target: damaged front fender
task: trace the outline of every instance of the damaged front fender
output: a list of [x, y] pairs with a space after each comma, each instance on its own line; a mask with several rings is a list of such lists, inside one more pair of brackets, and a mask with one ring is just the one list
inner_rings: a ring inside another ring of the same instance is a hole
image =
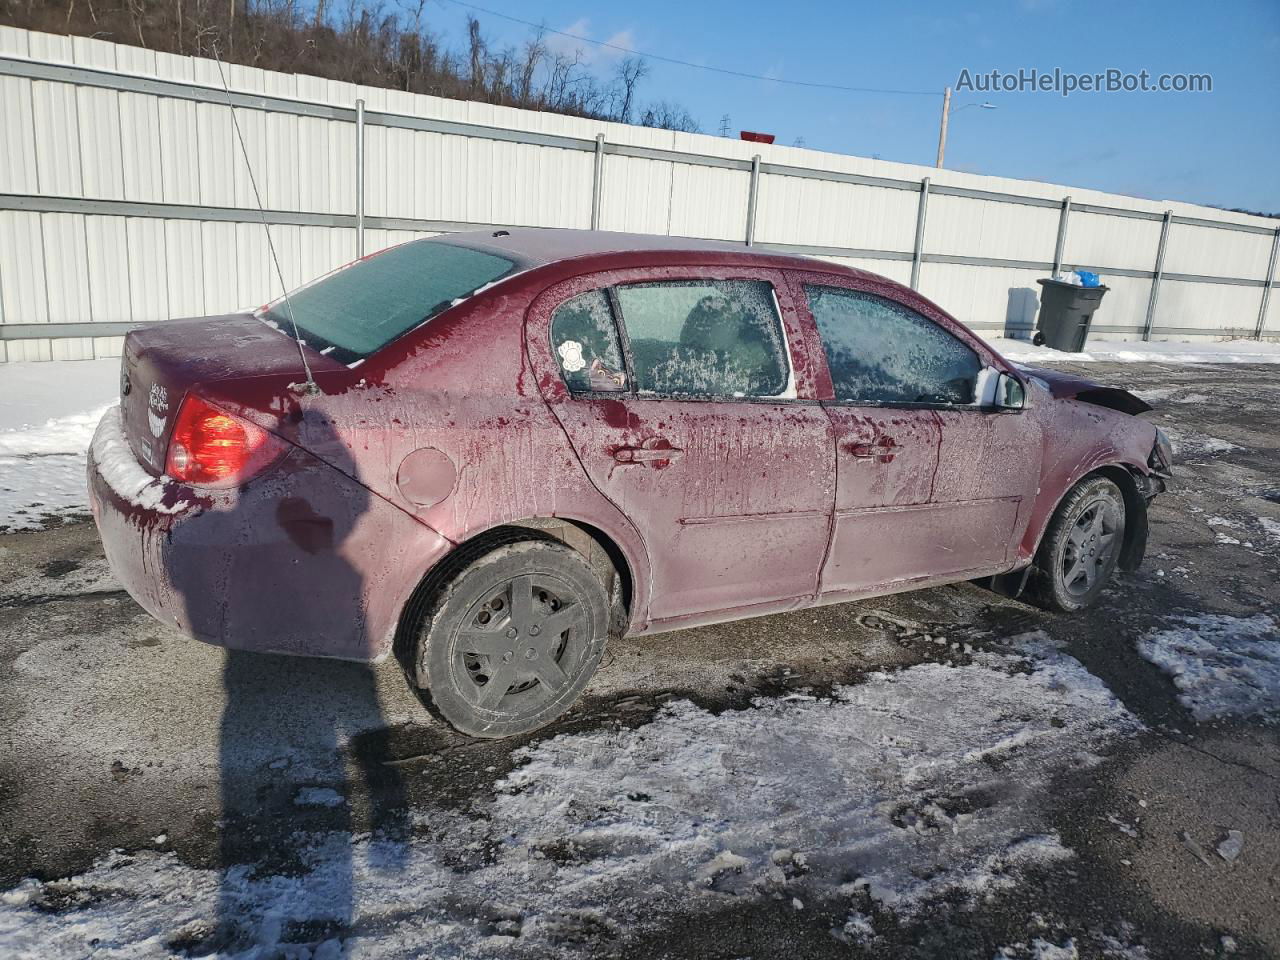
[[1083, 377], [1039, 367], [1019, 367], [1025, 375], [1037, 381], [1056, 399], [1072, 399], [1132, 415], [1137, 415], [1149, 411], [1153, 408], [1138, 396], [1124, 389], [1103, 385]]

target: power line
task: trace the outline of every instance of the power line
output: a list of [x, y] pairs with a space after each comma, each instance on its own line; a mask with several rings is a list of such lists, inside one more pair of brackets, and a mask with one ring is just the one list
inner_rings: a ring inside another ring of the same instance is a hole
[[757, 80], [786, 85], [832, 90], [842, 92], [891, 95], [940, 96], [936, 90], [913, 90], [851, 86], [819, 82], [784, 79], [691, 62], [636, 50], [611, 43], [553, 29], [542, 24], [516, 17], [460, 0], [439, 0], [461, 7], [549, 33], [651, 60], [746, 79]]

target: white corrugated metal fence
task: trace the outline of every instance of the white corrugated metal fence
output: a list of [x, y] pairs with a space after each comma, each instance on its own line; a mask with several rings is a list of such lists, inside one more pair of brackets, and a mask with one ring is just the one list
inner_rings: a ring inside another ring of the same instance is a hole
[[497, 226], [589, 227], [729, 240], [823, 257], [909, 282], [982, 333], [1028, 331], [1035, 318], [1039, 279], [1058, 267], [1095, 269], [1111, 287], [1094, 327], [1112, 338], [1280, 336], [1280, 297], [1274, 297], [1277, 222], [1178, 202], [1155, 202], [1071, 188], [442, 99], [229, 65], [227, 95], [215, 62], [98, 41], [0, 28], [0, 361], [114, 355], [129, 324], [258, 306], [280, 293], [228, 103], [234, 103], [288, 286], [297, 285], [357, 256], [357, 136], [364, 137], [364, 252], [432, 233]]

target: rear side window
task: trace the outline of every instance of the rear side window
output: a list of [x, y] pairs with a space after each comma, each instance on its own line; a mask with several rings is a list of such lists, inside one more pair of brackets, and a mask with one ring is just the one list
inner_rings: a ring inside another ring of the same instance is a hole
[[553, 315], [551, 333], [553, 350], [564, 381], [572, 392], [617, 392], [626, 390], [626, 379], [617, 330], [607, 293], [601, 289], [579, 295], [558, 307]]
[[620, 286], [616, 291], [630, 345], [638, 393], [722, 397], [780, 397], [790, 395], [790, 366], [772, 287], [766, 281], [722, 280], [718, 281], [682, 281]]
[[415, 241], [395, 247], [341, 269], [291, 293], [287, 304], [283, 298], [270, 305], [261, 316], [292, 337], [289, 306], [302, 338], [313, 348], [334, 354], [337, 359], [348, 363], [365, 357], [484, 286], [504, 276], [514, 268], [513, 262], [499, 256], [455, 245], [429, 241]]
[[806, 295], [826, 353], [836, 400], [875, 403], [973, 404], [981, 364], [977, 353], [931, 320], [890, 299], [846, 289], [806, 285]]

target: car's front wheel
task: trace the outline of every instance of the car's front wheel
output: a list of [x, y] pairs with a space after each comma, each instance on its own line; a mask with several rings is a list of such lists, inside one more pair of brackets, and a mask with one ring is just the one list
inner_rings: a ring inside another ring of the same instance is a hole
[[501, 545], [471, 561], [441, 585], [415, 631], [414, 665], [421, 697], [431, 710], [460, 732], [477, 737], [498, 738], [530, 732], [551, 722], [572, 705], [590, 680], [600, 660], [609, 631], [610, 607], [605, 587], [582, 554], [552, 539], [534, 539]]
[[1083, 480], [1067, 494], [1051, 521], [1036, 557], [1038, 596], [1043, 606], [1065, 612], [1074, 612], [1090, 606], [1098, 597], [1117, 566], [1124, 539], [1125, 523], [1125, 506], [1123, 494], [1115, 483], [1103, 476]]

